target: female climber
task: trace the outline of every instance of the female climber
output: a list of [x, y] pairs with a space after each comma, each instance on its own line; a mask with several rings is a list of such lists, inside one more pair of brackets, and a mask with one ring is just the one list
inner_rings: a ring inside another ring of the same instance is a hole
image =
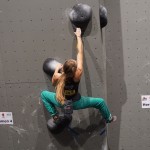
[[[116, 121], [117, 117], [116, 116], [112, 116], [103, 98], [98, 98], [81, 96], [79, 92], [78, 93], [78, 88], [82, 74], [83, 70], [83, 44], [81, 34], [81, 29], [77, 27], [75, 34], [77, 42], [77, 55], [76, 60], [70, 59], [66, 61], [63, 65], [61, 64], [57, 65], [57, 66], [54, 73], [52, 79], [52, 83], [54, 87], [55, 85], [56, 91], [56, 93], [51, 92], [47, 91], [43, 91], [41, 94], [41, 98], [46, 108], [49, 112], [53, 118], [53, 121], [56, 122], [59, 120], [59, 116], [58, 112], [56, 108], [57, 107], [63, 108], [68, 100], [72, 101], [72, 106], [73, 110], [83, 109], [92, 107], [98, 109], [107, 123], [110, 123]], [[60, 74], [59, 70], [61, 69], [63, 70]]]

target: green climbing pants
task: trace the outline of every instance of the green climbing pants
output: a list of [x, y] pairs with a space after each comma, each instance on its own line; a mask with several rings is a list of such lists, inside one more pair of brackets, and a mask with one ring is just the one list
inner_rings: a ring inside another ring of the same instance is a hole
[[[73, 102], [73, 109], [76, 110], [88, 108], [94, 107], [93, 108], [99, 109], [99, 110], [103, 117], [106, 121], [107, 122], [111, 122], [109, 121], [113, 118], [112, 117], [108, 108], [104, 100], [105, 99], [99, 98], [89, 97], [81, 96], [81, 98], [77, 101]], [[58, 114], [56, 107], [64, 108], [63, 107], [63, 105], [62, 105], [57, 101], [56, 97], [56, 93], [51, 92], [47, 91], [42, 91], [41, 94], [41, 98], [44, 105], [51, 115], [52, 116], [56, 115], [57, 114]]]

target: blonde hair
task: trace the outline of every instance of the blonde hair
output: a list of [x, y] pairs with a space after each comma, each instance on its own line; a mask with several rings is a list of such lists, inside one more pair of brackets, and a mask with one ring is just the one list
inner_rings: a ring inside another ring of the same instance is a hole
[[65, 100], [64, 90], [65, 82], [71, 79], [73, 79], [74, 76], [77, 68], [77, 64], [75, 60], [71, 59], [70, 59], [66, 61], [63, 66], [63, 72], [61, 76], [58, 81], [57, 85], [56, 86], [56, 97], [59, 102], [63, 105]]

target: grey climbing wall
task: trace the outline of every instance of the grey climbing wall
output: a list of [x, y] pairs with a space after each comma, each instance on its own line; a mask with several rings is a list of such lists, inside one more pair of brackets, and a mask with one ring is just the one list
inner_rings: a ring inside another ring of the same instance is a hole
[[109, 127], [108, 139], [109, 143], [110, 150], [146, 150], [150, 149], [150, 127], [150, 109], [142, 109], [141, 102], [141, 95], [150, 95], [150, 53], [149, 49], [150, 45], [150, 17], [150, 0], [144, 0], [143, 1], [137, 0], [118, 0], [114, 1], [108, 0], [104, 2], [108, 10], [108, 15], [109, 21], [108, 25], [106, 29], [106, 45], [107, 79], [107, 95], [108, 103], [112, 112], [118, 116], [118, 121], [114, 124]]
[[72, 127], [73, 131], [66, 130], [61, 134], [57, 135], [53, 135], [47, 130], [46, 123], [50, 116], [42, 105], [40, 98], [40, 92], [46, 89], [51, 91], [55, 91], [48, 78], [44, 74], [42, 70], [42, 66], [45, 59], [49, 57], [54, 58], [63, 63], [67, 58], [75, 58], [75, 38], [68, 17], [68, 13], [73, 6], [78, 3], [84, 3], [90, 5], [93, 11], [93, 15], [83, 39], [85, 47], [84, 66], [84, 73], [81, 82], [80, 91], [83, 95], [99, 97], [105, 97], [106, 82], [105, 81], [105, 55], [101, 37], [101, 32], [99, 28], [99, 2], [96, 0], [92, 1], [88, 0], [77, 1], [71, 0], [54, 0], [1, 0], [0, 3], [0, 112], [13, 112], [14, 125], [0, 125], [0, 150], [69, 150], [77, 150], [104, 149], [105, 145], [105, 134], [100, 135], [103, 124], [101, 123], [101, 117], [98, 111], [94, 109], [89, 109], [77, 111], [74, 112]]

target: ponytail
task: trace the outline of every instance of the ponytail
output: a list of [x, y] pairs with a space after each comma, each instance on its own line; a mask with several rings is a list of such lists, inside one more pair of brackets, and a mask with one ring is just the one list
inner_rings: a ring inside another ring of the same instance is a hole
[[63, 106], [65, 99], [64, 92], [64, 88], [66, 79], [66, 75], [63, 73], [59, 79], [56, 87], [56, 98]]

